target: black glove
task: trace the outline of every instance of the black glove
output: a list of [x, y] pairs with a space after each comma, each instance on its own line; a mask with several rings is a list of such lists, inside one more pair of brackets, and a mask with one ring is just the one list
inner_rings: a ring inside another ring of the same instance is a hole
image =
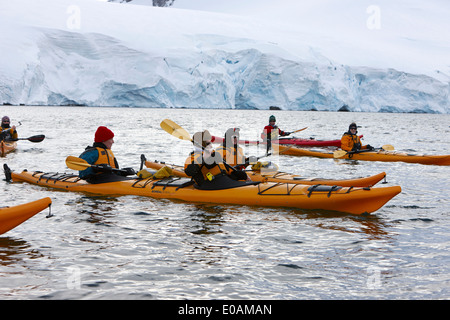
[[135, 175], [136, 173], [134, 169], [130, 167], [125, 168], [121, 169], [123, 173], [121, 174], [124, 176]]
[[200, 169], [198, 165], [196, 164], [190, 164], [186, 167], [185, 172], [188, 176], [193, 176], [199, 173], [200, 171]]
[[247, 175], [244, 171], [236, 170], [231, 172], [230, 177], [234, 180], [247, 180]]
[[293, 133], [291, 132], [285, 132], [284, 136], [288, 136], [289, 135]]
[[365, 147], [369, 150], [374, 150], [375, 148], [370, 145], [368, 145]]
[[132, 168], [123, 168], [121, 169], [112, 169], [111, 172], [113, 172], [117, 174], [117, 175], [124, 176], [135, 175], [136, 173], [134, 169]]

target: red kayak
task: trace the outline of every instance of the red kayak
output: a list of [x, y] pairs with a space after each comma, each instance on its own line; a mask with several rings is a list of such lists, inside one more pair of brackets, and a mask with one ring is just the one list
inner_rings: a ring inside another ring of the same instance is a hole
[[[271, 141], [274, 143], [286, 145], [308, 146], [315, 147], [322, 147], [330, 146], [341, 147], [341, 140], [317, 140], [310, 138], [311, 139], [291, 138], [281, 138], [281, 139]], [[239, 140], [239, 144], [244, 144], [246, 145], [255, 144], [257, 145], [265, 143], [261, 141]], [[212, 143], [223, 143], [223, 138], [215, 136], [212, 136]], [[360, 138], [364, 137], [361, 134]]]

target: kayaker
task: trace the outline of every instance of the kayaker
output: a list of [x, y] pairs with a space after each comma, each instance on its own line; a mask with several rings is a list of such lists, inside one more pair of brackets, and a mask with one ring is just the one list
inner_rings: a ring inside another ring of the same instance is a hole
[[18, 139], [18, 135], [15, 124], [11, 128], [10, 123], [10, 118], [7, 116], [3, 116], [1, 121], [1, 125], [0, 140], [7, 141], [17, 140]]
[[271, 142], [272, 140], [276, 140], [279, 136], [287, 136], [291, 134], [291, 132], [287, 132], [283, 131], [277, 127], [276, 123], [276, 119], [274, 115], [269, 116], [269, 125], [265, 126], [262, 133], [261, 132], [261, 137], [263, 140], [263, 142], [267, 144], [267, 152], [268, 154], [271, 149]]
[[104, 182], [108, 180], [117, 180], [116, 177], [121, 176], [134, 175], [135, 171], [131, 168], [125, 168], [119, 171], [113, 170], [114, 169], [119, 169], [118, 163], [111, 149], [114, 142], [114, 133], [108, 128], [104, 126], [99, 126], [95, 133], [94, 142], [92, 146], [88, 146], [85, 150], [79, 157], [84, 160], [93, 165], [97, 165], [101, 167], [101, 169], [91, 167], [81, 171], [79, 171], [79, 177], [86, 180], [91, 183]]
[[358, 135], [357, 134], [357, 127], [356, 123], [351, 123], [347, 132], [344, 133], [341, 139], [341, 149], [347, 151], [357, 151], [366, 149], [370, 150], [374, 150], [373, 146], [367, 145], [362, 145], [361, 141]]
[[275, 123], [276, 123], [276, 119], [274, 115], [269, 116], [269, 125], [265, 126], [262, 135], [261, 133], [261, 138], [264, 140], [268, 139], [273, 139], [277, 137], [278, 136], [287, 136], [291, 134], [291, 132], [287, 132], [283, 131], [280, 129], [278, 127]]
[[227, 177], [233, 180], [246, 180], [247, 176], [245, 172], [232, 168], [231, 165], [223, 161], [223, 155], [222, 151], [226, 152], [221, 145], [216, 151], [211, 148], [211, 141], [212, 137], [208, 130], [195, 133], [192, 140], [194, 145], [194, 150], [189, 156], [185, 162], [185, 173], [193, 179], [199, 188], [207, 187], [213, 189], [215, 184], [223, 184], [224, 179], [219, 179], [217, 178]]
[[208, 130], [204, 130], [203, 132], [198, 132], [194, 133], [192, 140], [194, 148], [185, 162], [185, 173], [193, 179], [199, 187], [207, 180], [213, 181], [214, 176], [226, 171], [224, 165], [220, 163], [220, 157], [217, 158], [211, 143], [212, 136]]

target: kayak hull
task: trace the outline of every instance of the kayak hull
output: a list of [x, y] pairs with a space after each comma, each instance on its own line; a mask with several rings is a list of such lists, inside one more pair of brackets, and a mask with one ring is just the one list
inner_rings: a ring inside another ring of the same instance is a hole
[[[450, 155], [429, 155], [411, 154], [395, 151], [379, 150], [381, 151], [375, 151], [363, 152], [345, 156], [338, 159], [369, 161], [396, 162], [417, 163], [427, 165], [450, 165]], [[281, 145], [279, 145], [279, 152], [284, 155], [317, 157], [322, 158], [334, 158], [333, 152], [329, 151], [315, 150], [305, 149], [294, 147], [289, 148]]]
[[[372, 176], [352, 179], [340, 179], [342, 180], [335, 179], [313, 178], [306, 178], [296, 175], [283, 172], [273, 172], [265, 174], [258, 171], [246, 170], [248, 177], [253, 181], [263, 182], [262, 181], [272, 182], [289, 183], [311, 185], [315, 185], [319, 184], [324, 185], [335, 185], [349, 187], [366, 187], [373, 186], [386, 177], [386, 173], [384, 172]], [[189, 177], [185, 174], [183, 166], [180, 166], [171, 164], [167, 164], [163, 162], [151, 161], [147, 160], [145, 163], [146, 167], [157, 170], [165, 166], [169, 166], [172, 170], [172, 174], [179, 177]]]
[[40, 199], [35, 201], [24, 204], [11, 207], [0, 208], [0, 235], [14, 228], [51, 205], [51, 199], [47, 197], [47, 198]]
[[14, 151], [17, 147], [17, 142], [13, 141], [0, 141], [0, 155], [1, 157], [5, 157], [6, 155], [7, 154]]
[[131, 195], [146, 196], [159, 199], [168, 199], [199, 203], [209, 203], [293, 208], [317, 210], [336, 211], [358, 215], [371, 213], [379, 209], [392, 198], [402, 191], [398, 186], [379, 188], [361, 188], [325, 186], [316, 186], [267, 182], [261, 183], [252, 183], [242, 186], [219, 190], [199, 190], [192, 184], [190, 179], [184, 178], [168, 178], [159, 180], [145, 179], [134, 179], [96, 184], [90, 184], [74, 175], [70, 175], [63, 173], [57, 173], [29, 172], [25, 170], [20, 173], [11, 172], [13, 182], [26, 182], [46, 187], [62, 190], [114, 196], [119, 195]]

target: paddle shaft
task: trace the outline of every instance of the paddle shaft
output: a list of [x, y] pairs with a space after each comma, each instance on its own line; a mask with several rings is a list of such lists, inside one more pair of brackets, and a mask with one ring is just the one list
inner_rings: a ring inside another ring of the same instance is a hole
[[[270, 134], [270, 140], [279, 140], [277, 139], [278, 133], [278, 128], [276, 128], [274, 132], [273, 130]], [[308, 128], [309, 127], [304, 127], [304, 128], [294, 131], [290, 132], [288, 135], [302, 131]]]
[[374, 148], [373, 150], [367, 149], [360, 150], [354, 151], [350, 151], [347, 153], [352, 154], [365, 152], [376, 151], [382, 150], [389, 151], [394, 150], [394, 147], [391, 145], [383, 145], [382, 147], [378, 148]]
[[350, 158], [355, 154], [363, 153], [367, 152], [383, 150], [388, 151], [394, 150], [394, 147], [391, 145], [385, 145], [380, 148], [368, 149], [359, 150], [355, 151], [352, 151], [338, 150], [334, 152], [334, 158], [341, 158], [347, 155], [349, 155], [349, 159]]
[[[388, 151], [392, 150], [389, 148], [379, 147], [381, 148], [375, 148], [372, 150], [365, 149], [365, 150], [352, 151], [348, 153], [350, 155], [362, 153], [373, 151], [379, 151], [381, 150]], [[392, 149], [393, 150], [393, 147]]]
[[[280, 154], [284, 153], [285, 152], [293, 147], [293, 145], [289, 145], [291, 146], [287, 147], [281, 151], [277, 153], [268, 153], [264, 155], [257, 157], [256, 156], [256, 161], [257, 161], [262, 158], [273, 155]], [[246, 165], [249, 165], [250, 163], [251, 162], [247, 163], [246, 161]], [[235, 168], [240, 166], [241, 165], [237, 165], [236, 167], [235, 165]]]
[[92, 168], [99, 171], [104, 172], [109, 172], [124, 173], [128, 173], [128, 171], [126, 170], [121, 169], [113, 168], [109, 166], [107, 167], [99, 165], [94, 165], [90, 164], [83, 159], [71, 156], [66, 157], [66, 165], [71, 169], [75, 170], [80, 171], [84, 170], [88, 168]]
[[307, 127], [291, 132], [291, 134], [294, 133], [302, 131], [308, 128], [309, 127]]

